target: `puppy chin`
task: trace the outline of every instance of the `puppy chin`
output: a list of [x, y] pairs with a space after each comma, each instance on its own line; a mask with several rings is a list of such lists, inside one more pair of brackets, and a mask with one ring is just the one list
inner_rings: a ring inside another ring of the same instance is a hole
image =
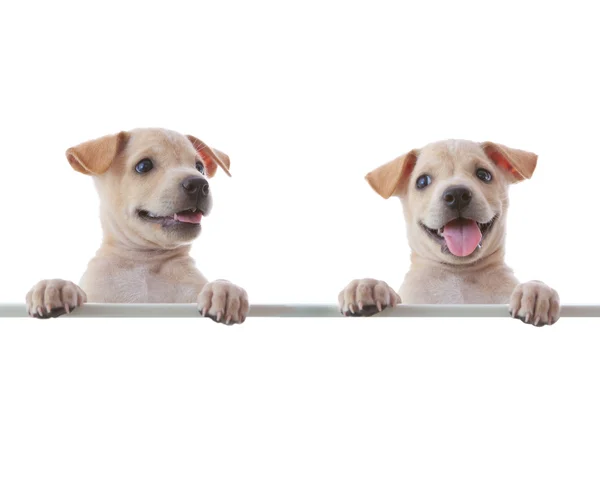
[[138, 221], [138, 229], [141, 229], [147, 239], [156, 244], [166, 248], [183, 244], [190, 243], [200, 235], [202, 229], [200, 224], [194, 224], [180, 223], [168, 225], [158, 224], [140, 224]]

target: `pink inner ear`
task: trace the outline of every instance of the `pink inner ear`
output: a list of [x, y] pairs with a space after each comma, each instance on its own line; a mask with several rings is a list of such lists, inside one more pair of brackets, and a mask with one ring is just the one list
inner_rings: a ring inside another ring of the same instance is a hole
[[501, 153], [496, 150], [492, 149], [492, 150], [488, 149], [487, 154], [490, 159], [498, 166], [506, 170], [515, 177], [522, 180], [522, 175], [511, 165]]
[[201, 158], [206, 170], [208, 177], [212, 177], [216, 173], [217, 165], [213, 159], [210, 155], [206, 153], [203, 147], [198, 147], [196, 149]]
[[401, 193], [405, 192], [411, 175], [414, 170], [416, 164], [417, 158], [414, 154], [410, 154], [405, 161], [398, 183], [396, 186], [396, 191], [399, 191]]

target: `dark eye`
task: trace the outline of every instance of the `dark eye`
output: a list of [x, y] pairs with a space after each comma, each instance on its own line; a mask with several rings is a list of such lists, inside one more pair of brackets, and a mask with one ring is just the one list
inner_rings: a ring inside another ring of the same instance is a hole
[[204, 174], [205, 170], [203, 163], [199, 161], [196, 161], [196, 167], [199, 172], [203, 174]]
[[423, 189], [429, 185], [431, 184], [432, 180], [430, 176], [428, 175], [422, 175], [417, 178], [416, 185], [417, 189]]
[[148, 172], [153, 169], [154, 166], [151, 160], [146, 158], [146, 159], [141, 160], [135, 167], [136, 172], [140, 174], [143, 174]]
[[492, 174], [487, 170], [482, 168], [478, 168], [476, 172], [476, 176], [482, 181], [486, 183], [488, 183], [492, 181]]

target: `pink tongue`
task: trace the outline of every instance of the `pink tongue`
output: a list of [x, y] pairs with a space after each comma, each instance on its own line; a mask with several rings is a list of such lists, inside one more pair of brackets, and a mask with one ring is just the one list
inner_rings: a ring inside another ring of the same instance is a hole
[[202, 217], [201, 211], [196, 213], [176, 213], [174, 216], [175, 221], [186, 223], [195, 224], [200, 224]]
[[470, 255], [474, 252], [481, 240], [482, 236], [481, 232], [477, 224], [474, 220], [462, 219], [456, 219], [444, 226], [443, 234], [448, 248], [453, 255], [462, 257]]

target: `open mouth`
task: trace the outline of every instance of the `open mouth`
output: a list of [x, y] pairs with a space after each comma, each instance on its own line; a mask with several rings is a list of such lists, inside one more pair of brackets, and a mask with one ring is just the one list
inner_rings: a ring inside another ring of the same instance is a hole
[[161, 216], [150, 212], [146, 210], [138, 210], [138, 216], [145, 221], [158, 223], [166, 227], [177, 226], [199, 226], [201, 222], [204, 212], [197, 208], [192, 208], [194, 209], [183, 210], [167, 216]]
[[438, 229], [429, 228], [421, 222], [422, 228], [435, 240], [440, 243], [442, 252], [448, 252], [454, 256], [463, 257], [470, 256], [478, 249], [482, 248], [484, 239], [490, 232], [497, 218], [495, 215], [490, 221], [482, 223], [469, 218], [456, 218], [448, 222], [442, 227]]

